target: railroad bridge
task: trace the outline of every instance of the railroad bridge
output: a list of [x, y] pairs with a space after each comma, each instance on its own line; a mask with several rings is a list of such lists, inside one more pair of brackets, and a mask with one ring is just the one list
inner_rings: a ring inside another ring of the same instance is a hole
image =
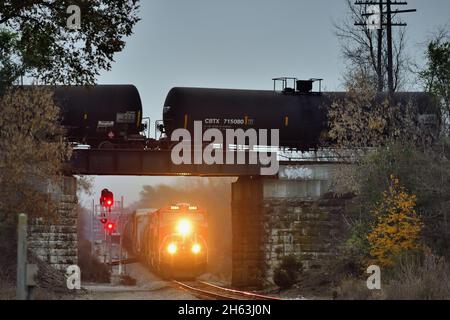
[[[300, 257], [306, 269], [319, 268], [333, 254], [342, 226], [341, 213], [346, 200], [336, 198], [329, 192], [331, 183], [331, 171], [337, 162], [335, 158], [316, 156], [300, 160], [279, 161], [280, 168], [277, 176], [260, 176], [260, 165], [174, 165], [171, 160], [169, 151], [111, 150], [75, 150], [70, 164], [67, 168], [67, 175], [166, 176], [237, 177], [237, 181], [232, 184], [232, 285], [238, 287], [257, 287], [271, 280], [274, 270], [280, 262], [283, 256], [293, 254]], [[71, 245], [67, 250], [54, 250], [51, 255], [43, 258], [61, 268], [71, 263], [76, 263], [76, 253]], [[76, 240], [76, 228], [70, 218], [65, 225], [54, 227], [55, 232], [67, 232], [54, 236], [51, 240], [60, 239]], [[66, 178], [67, 185], [64, 199], [75, 199], [75, 178]], [[73, 218], [73, 211], [67, 210], [63, 213]], [[70, 205], [63, 203], [63, 209], [68, 209]]]

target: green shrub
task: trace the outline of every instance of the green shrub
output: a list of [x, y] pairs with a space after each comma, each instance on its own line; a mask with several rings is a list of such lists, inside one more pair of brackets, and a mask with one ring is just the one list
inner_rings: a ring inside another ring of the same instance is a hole
[[295, 282], [286, 271], [280, 268], [276, 268], [278, 269], [275, 269], [273, 279], [275, 283], [279, 288], [284, 289], [288, 289], [292, 287]]
[[275, 283], [279, 288], [284, 289], [288, 289], [292, 287], [296, 283], [298, 276], [301, 272], [302, 264], [294, 255], [284, 256], [281, 262], [279, 267], [274, 270], [274, 274], [273, 279]]

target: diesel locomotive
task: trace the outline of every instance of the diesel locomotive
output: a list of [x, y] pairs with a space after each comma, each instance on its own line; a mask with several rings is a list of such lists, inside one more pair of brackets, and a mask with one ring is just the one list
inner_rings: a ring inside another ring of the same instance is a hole
[[128, 248], [155, 272], [166, 278], [194, 278], [206, 271], [208, 256], [208, 218], [206, 210], [187, 203], [181, 203], [157, 209], [145, 209], [137, 210], [132, 214], [125, 231], [125, 236]]

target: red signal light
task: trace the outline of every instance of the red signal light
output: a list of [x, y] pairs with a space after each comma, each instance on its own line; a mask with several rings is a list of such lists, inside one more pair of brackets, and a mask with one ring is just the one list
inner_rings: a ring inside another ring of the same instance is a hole
[[107, 189], [103, 189], [101, 192], [100, 202], [101, 206], [110, 208], [113, 206], [114, 202], [114, 196], [112, 192]]
[[112, 234], [116, 227], [115, 223], [113, 222], [108, 222], [105, 226], [105, 228], [110, 235]]
[[105, 218], [103, 218], [99, 221], [103, 224], [106, 224], [108, 220]]

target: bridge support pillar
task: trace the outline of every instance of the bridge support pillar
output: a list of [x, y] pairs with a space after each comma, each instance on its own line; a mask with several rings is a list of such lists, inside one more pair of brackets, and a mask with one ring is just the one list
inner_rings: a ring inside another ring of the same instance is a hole
[[259, 286], [264, 276], [264, 251], [262, 247], [264, 234], [263, 219], [263, 188], [262, 179], [257, 177], [240, 177], [237, 182], [232, 184], [232, 282], [233, 286], [238, 287]]
[[64, 176], [59, 186], [52, 188], [51, 196], [54, 202], [57, 206], [56, 211], [56, 216], [49, 221], [36, 219], [32, 224], [29, 236], [29, 248], [39, 259], [47, 263], [55, 269], [65, 272], [68, 266], [77, 264], [78, 260], [77, 223], [77, 198], [76, 194], [77, 188], [77, 181], [75, 177], [71, 176]]
[[331, 183], [330, 178], [331, 165], [301, 165], [297, 166], [282, 167], [277, 178], [268, 177], [248, 178], [241, 178], [232, 185], [232, 233], [233, 239], [232, 285], [238, 287], [260, 287], [273, 284], [273, 272], [280, 264], [284, 256], [293, 255], [300, 259], [305, 271], [322, 267], [324, 263], [335, 256], [336, 248], [340, 237], [344, 232], [344, 224], [342, 218], [342, 212], [347, 200], [335, 196], [330, 190]]

